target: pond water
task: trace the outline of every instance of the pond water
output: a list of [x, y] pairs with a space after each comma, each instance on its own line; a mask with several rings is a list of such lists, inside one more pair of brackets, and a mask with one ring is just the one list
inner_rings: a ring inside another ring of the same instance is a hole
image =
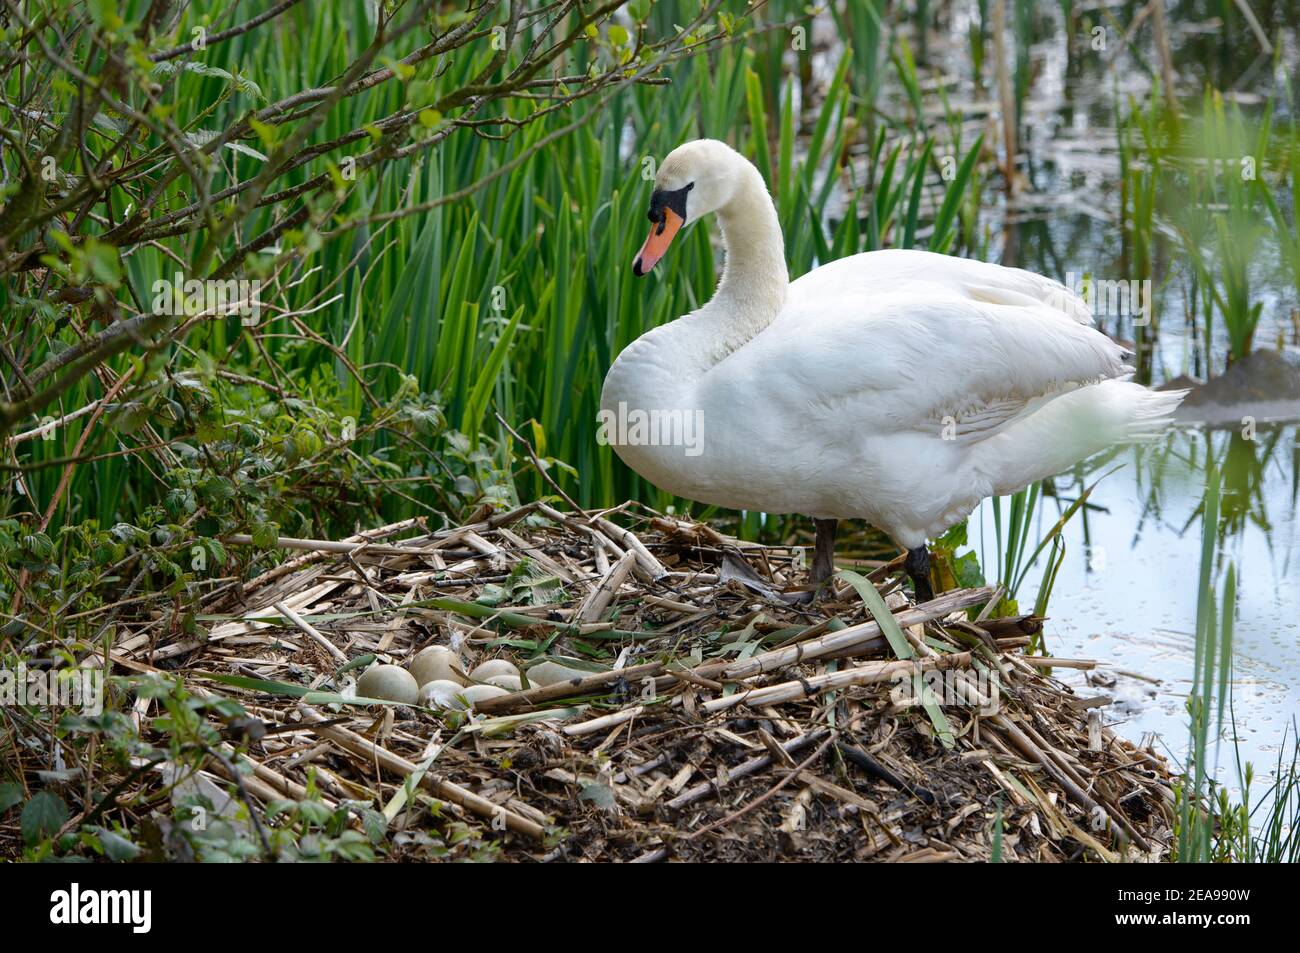
[[[1058, 669], [1058, 677], [1089, 695], [1104, 694], [1116, 699], [1106, 710], [1108, 722], [1130, 739], [1157, 732], [1155, 747], [1180, 763], [1186, 758], [1188, 734], [1185, 700], [1192, 681], [1207, 453], [1223, 468], [1222, 527], [1216, 576], [1220, 593], [1227, 563], [1235, 565], [1239, 582], [1231, 684], [1237, 746], [1243, 760], [1255, 763], [1257, 777], [1269, 776], [1292, 720], [1300, 710], [1300, 524], [1296, 509], [1300, 456], [1300, 427], [1291, 424], [1259, 430], [1251, 441], [1235, 431], [1182, 427], [1158, 447], [1125, 451], [1085, 479], [1090, 483], [1104, 473], [1083, 510], [1065, 528], [1066, 554], [1050, 598], [1045, 634], [1047, 650], [1059, 657], [1102, 661], [1097, 674]], [[1044, 501], [1036, 517], [1034, 541], [1046, 535], [1083, 483], [1057, 480], [1061, 499]], [[971, 518], [970, 539], [986, 566], [996, 565], [991, 507], [987, 504]], [[1237, 777], [1232, 744], [1220, 746], [1217, 777], [1235, 790]], [[1038, 570], [1029, 572], [1019, 595], [1021, 606], [1033, 605], [1042, 575]]]

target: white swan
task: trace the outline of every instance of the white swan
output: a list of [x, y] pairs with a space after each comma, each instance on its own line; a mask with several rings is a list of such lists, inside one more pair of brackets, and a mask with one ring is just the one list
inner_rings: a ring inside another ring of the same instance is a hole
[[[724, 272], [714, 297], [702, 308], [642, 335], [620, 353], [603, 382], [601, 428], [627, 466], [666, 491], [694, 501], [741, 510], [810, 515], [818, 528], [812, 582], [821, 584], [831, 573], [836, 520], [861, 517], [884, 531], [910, 553], [905, 565], [921, 601], [931, 596], [926, 542], [966, 517], [984, 497], [1014, 492], [1115, 443], [1148, 438], [1163, 430], [1183, 393], [1155, 392], [1129, 381], [1122, 348], [1093, 327], [1085, 300], [1055, 281], [1022, 270], [908, 249], [879, 251], [832, 261], [789, 283], [777, 213], [759, 171], [722, 141], [697, 139], [674, 150], [659, 167], [649, 213], [653, 229], [632, 267], [637, 276], [652, 270], [681, 226], [717, 211], [726, 253]], [[701, 423], [693, 441], [651, 425]]]

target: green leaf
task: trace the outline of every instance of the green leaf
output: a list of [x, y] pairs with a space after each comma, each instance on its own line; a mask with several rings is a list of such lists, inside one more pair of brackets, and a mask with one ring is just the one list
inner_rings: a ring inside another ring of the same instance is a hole
[[579, 795], [580, 800], [588, 802], [599, 809], [609, 812], [614, 812], [618, 809], [613, 790], [606, 785], [598, 782], [592, 782], [583, 786]]
[[0, 785], [0, 813], [7, 811], [22, 800], [24, 792], [22, 787], [18, 784], [13, 782], [7, 782]]
[[29, 800], [21, 815], [21, 829], [24, 842], [31, 847], [44, 837], [57, 832], [68, 819], [69, 811], [63, 799], [49, 791], [39, 791]]
[[461, 428], [464, 433], [479, 433], [488, 402], [510, 348], [524, 311], [522, 306], [516, 310], [493, 347], [484, 365], [477, 369], [477, 380], [467, 402]]
[[278, 525], [274, 522], [262, 522], [253, 526], [251, 536], [253, 545], [261, 549], [271, 549], [276, 547], [278, 543]]
[[952, 225], [962, 198], [966, 192], [983, 143], [983, 135], [981, 134], [963, 159], [953, 179], [948, 185], [943, 201], [934, 222], [933, 229], [928, 250], [946, 254], [952, 240]]
[[766, 117], [766, 108], [764, 103], [761, 84], [757, 73], [747, 67], [744, 78], [747, 104], [750, 118], [751, 132], [751, 139], [755, 163], [764, 179], [770, 186], [774, 184], [768, 148]]
[[[850, 570], [840, 570], [838, 574], [852, 585], [881, 629], [898, 658], [904, 660], [914, 658], [914, 650], [904, 635], [899, 624], [872, 583], [860, 575]], [[942, 744], [948, 749], [955, 745], [955, 737], [945, 715], [925, 681], [920, 671], [913, 674], [913, 689], [916, 696], [922, 699], [922, 704]]]
[[339, 668], [335, 674], [336, 679], [340, 675], [355, 669], [368, 667], [378, 657], [373, 653], [367, 653], [349, 661]]
[[923, 706], [943, 746], [950, 749], [955, 746], [955, 736], [940, 706], [921, 673], [917, 672], [913, 676], [913, 684], [914, 690], [922, 700]]
[[387, 833], [388, 821], [384, 814], [371, 808], [364, 808], [361, 813], [362, 824], [367, 836], [373, 844], [378, 845], [383, 841]]
[[898, 659], [904, 660], [912, 658], [914, 654], [912, 647], [904, 635], [897, 621], [872, 583], [861, 575], [850, 570], [840, 570], [837, 574], [852, 585], [881, 629]]
[[84, 248], [91, 275], [96, 282], [111, 287], [116, 287], [120, 282], [121, 276], [120, 263], [117, 249], [110, 245], [87, 238]]
[[977, 554], [973, 550], [952, 559], [952, 568], [958, 588], [975, 588], [987, 585]]
[[141, 848], [125, 837], [102, 827], [92, 827], [95, 835], [103, 849], [106, 857], [114, 862], [129, 862], [135, 859], [141, 852]]
[[969, 520], [963, 520], [953, 526], [934, 542], [935, 548], [944, 548], [953, 550], [968, 544], [968, 526]]
[[223, 673], [193, 672], [196, 676], [246, 690], [291, 697], [303, 697], [311, 691], [309, 688], [293, 684], [245, 676], [231, 675]]

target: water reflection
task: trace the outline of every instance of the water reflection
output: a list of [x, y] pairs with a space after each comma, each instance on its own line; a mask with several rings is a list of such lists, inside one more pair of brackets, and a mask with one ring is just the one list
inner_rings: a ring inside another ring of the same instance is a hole
[[[1180, 429], [1158, 446], [1117, 451], [1057, 480], [1057, 498], [1047, 500], [1036, 516], [1041, 537], [1085, 486], [1101, 477], [1086, 507], [1065, 529], [1066, 556], [1051, 596], [1045, 643], [1054, 656], [1092, 658], [1105, 664], [1090, 686], [1084, 673], [1060, 672], [1062, 679], [1095, 694], [1099, 689], [1116, 697], [1108, 715], [1129, 738], [1157, 731], [1171, 754], [1183, 758], [1187, 734], [1184, 700], [1191, 683], [1195, 645], [1197, 576], [1208, 464], [1215, 462], [1223, 474], [1217, 578], [1231, 561], [1239, 572], [1238, 619], [1234, 650], [1233, 697], [1241, 754], [1265, 774], [1275, 761], [1283, 730], [1300, 707], [1300, 585], [1294, 565], [1300, 534], [1296, 503], [1300, 493], [1300, 425], [1225, 430]], [[992, 544], [992, 518], [988, 503], [972, 519], [970, 539]], [[1031, 571], [1020, 597], [1022, 606], [1036, 599], [1039, 574]], [[1230, 747], [1221, 752], [1221, 768], [1232, 766]]]

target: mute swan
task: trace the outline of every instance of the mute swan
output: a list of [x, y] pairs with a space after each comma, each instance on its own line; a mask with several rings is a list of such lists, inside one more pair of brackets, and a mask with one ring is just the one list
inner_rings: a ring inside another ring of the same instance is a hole
[[[820, 586], [831, 574], [837, 520], [861, 517], [887, 533], [908, 553], [905, 564], [919, 602], [931, 598], [927, 541], [963, 519], [986, 497], [1012, 493], [1115, 443], [1149, 438], [1162, 431], [1185, 392], [1158, 393], [1129, 381], [1122, 348], [1092, 326], [1085, 300], [1059, 283], [1023, 270], [914, 250], [881, 250], [832, 261], [789, 283], [777, 213], [761, 175], [748, 160], [719, 140], [695, 140], [676, 148], [660, 165], [650, 203], [651, 232], [632, 266], [638, 277], [653, 270], [682, 226], [717, 211], [726, 253], [724, 272], [712, 300], [694, 312], [645, 333], [621, 352], [606, 375], [601, 400], [602, 434], [628, 466], [665, 491], [694, 501], [741, 510], [810, 515], [817, 531], [811, 582]], [[698, 422], [697, 441], [682, 440], [692, 421]]]

